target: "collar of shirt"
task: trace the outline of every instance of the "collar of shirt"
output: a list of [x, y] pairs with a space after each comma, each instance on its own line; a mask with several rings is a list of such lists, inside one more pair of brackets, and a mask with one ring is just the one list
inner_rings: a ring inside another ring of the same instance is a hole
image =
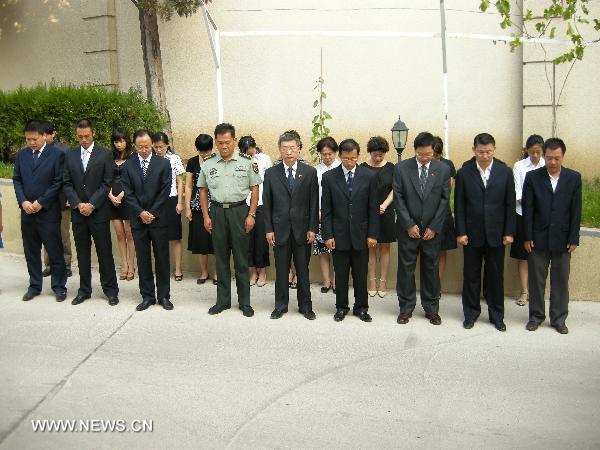
[[140, 167], [142, 163], [142, 161], [147, 161], [148, 165], [152, 157], [152, 151], [146, 159], [142, 158], [138, 153], [138, 158], [140, 162]]
[[344, 173], [344, 177], [347, 179], [348, 176], [348, 172], [352, 172], [353, 176], [354, 177], [357, 165], [356, 167], [355, 165], [353, 169], [349, 171], [346, 167], [342, 165], [343, 173]]
[[296, 172], [298, 164], [298, 160], [297, 162], [296, 160], [292, 166], [288, 166], [283, 162], [282, 162], [284, 166], [285, 172], [286, 176], [287, 175], [290, 167], [292, 168], [292, 175], [294, 176]]
[[429, 161], [429, 162], [425, 164], [422, 164], [418, 162], [417, 161], [419, 173], [421, 172], [423, 166], [427, 167], [426, 168], [427, 173], [429, 170], [430, 162], [432, 161]]
[[536, 169], [545, 166], [545, 161], [543, 157], [542, 156], [536, 165], [535, 166], [532, 162], [530, 157], [529, 157], [527, 158], [526, 159], [525, 165], [527, 168]]
[[222, 156], [217, 151], [218, 158], [217, 162], [221, 162], [222, 161], [226, 162], [232, 160], [238, 160], [240, 156], [239, 157], [239, 152], [240, 151], [234, 150], [230, 159], [228, 160], [224, 160]]
[[92, 142], [92, 144], [86, 149], [84, 149], [81, 145], [80, 147], [81, 155], [83, 158], [84, 153], [88, 152], [91, 156], [91, 154], [94, 148], [94, 142]]
[[548, 175], [550, 179], [551, 183], [556, 184], [558, 181], [560, 177], [560, 170], [559, 173], [555, 176], [557, 177], [553, 177], [547, 170]]
[[476, 166], [481, 176], [486, 178], [486, 180], [489, 179], [489, 174], [490, 176], [492, 166], [494, 161], [493, 162], [493, 158], [489, 165], [485, 170], [482, 169], [478, 162], [476, 162]]
[[[44, 143], [42, 147], [39, 149], [38, 158], [41, 156], [42, 152], [45, 148], [47, 144], [48, 143]], [[32, 150], [32, 153], [34, 153], [36, 152]]]

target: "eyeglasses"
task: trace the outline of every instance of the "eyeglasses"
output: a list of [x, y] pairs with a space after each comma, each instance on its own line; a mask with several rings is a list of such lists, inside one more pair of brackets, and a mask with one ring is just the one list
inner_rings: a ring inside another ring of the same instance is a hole
[[281, 150], [286, 151], [293, 151], [297, 149], [299, 147], [295, 145], [293, 146], [280, 146]]
[[428, 153], [426, 154], [422, 153], [418, 153], [417, 151], [416, 156], [419, 158], [432, 158], [434, 156], [433, 153]]

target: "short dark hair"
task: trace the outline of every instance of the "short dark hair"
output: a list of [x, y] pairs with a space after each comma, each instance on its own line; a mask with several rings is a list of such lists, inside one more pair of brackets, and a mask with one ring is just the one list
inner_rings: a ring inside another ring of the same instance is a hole
[[132, 139], [135, 144], [136, 139], [142, 137], [147, 136], [151, 138], [151, 135], [149, 131], [145, 129], [139, 129], [134, 132], [133, 137]]
[[278, 147], [280, 147], [283, 142], [294, 141], [299, 148], [301, 149], [302, 147], [302, 143], [300, 137], [298, 133], [292, 130], [293, 131], [287, 131], [280, 135], [278, 139]]
[[40, 134], [47, 134], [46, 129], [44, 122], [39, 120], [34, 119], [32, 120], [28, 120], [25, 125], [23, 129], [23, 132], [37, 132]]
[[293, 130], [288, 130], [283, 133], [286, 134], [290, 134], [294, 136], [294, 137], [297, 141], [300, 148], [301, 150], [303, 146], [302, 144], [300, 135], [297, 131], [292, 129]]
[[46, 134], [52, 134], [56, 131], [54, 123], [50, 121], [46, 120], [42, 122], [46, 130]]
[[367, 153], [377, 152], [381, 152], [386, 153], [389, 151], [389, 145], [386, 139], [380, 136], [376, 136], [370, 138], [367, 144]]
[[433, 137], [434, 141], [433, 148], [434, 154], [441, 155], [443, 154], [443, 150], [444, 146], [443, 140], [439, 136], [435, 136]]
[[339, 150], [340, 154], [343, 153], [347, 153], [352, 151], [356, 149], [357, 150], [357, 154], [360, 154], [360, 148], [359, 144], [355, 140], [350, 138], [351, 139], [346, 139], [342, 141], [339, 145]]
[[414, 149], [426, 147], [431, 146], [433, 150], [433, 148], [435, 144], [435, 140], [433, 135], [429, 132], [420, 132], [416, 137], [413, 145]]
[[213, 149], [213, 137], [209, 135], [205, 134], [200, 134], [196, 137], [195, 142], [195, 146], [197, 151], [200, 152], [204, 152], [209, 151]]
[[238, 145], [240, 152], [246, 154], [249, 148], [257, 148], [257, 145], [255, 140], [252, 136], [248, 135], [240, 138], [238, 142]]
[[89, 119], [80, 119], [76, 124], [76, 129], [82, 129], [89, 128], [93, 130], [94, 130], [94, 127], [92, 121]]
[[525, 148], [528, 149], [532, 148], [535, 145], [539, 145], [543, 147], [544, 145], [544, 140], [540, 135], [534, 134], [527, 138], [525, 145]]
[[317, 142], [316, 148], [318, 153], [322, 152], [325, 147], [330, 148], [332, 151], [337, 152], [338, 150], [338, 145], [334, 138], [329, 136], [328, 136], [321, 139]]
[[117, 150], [114, 144], [115, 141], [123, 140], [127, 143], [123, 154], [123, 159], [129, 159], [132, 153], [132, 143], [128, 131], [123, 128], [114, 128], [111, 135], [111, 146], [113, 154], [113, 159], [120, 159], [121, 156], [120, 151]]
[[474, 148], [478, 146], [479, 145], [490, 145], [490, 144], [495, 146], [496, 144], [494, 137], [491, 134], [487, 133], [481, 133], [477, 135], [476, 135], [474, 139], [473, 146]]
[[559, 138], [548, 138], [544, 143], [543, 148], [544, 154], [545, 154], [547, 150], [555, 150], [560, 148], [562, 152], [563, 156], [566, 152], [566, 146], [563, 140]]
[[214, 136], [223, 135], [229, 133], [230, 133], [232, 137], [235, 137], [235, 127], [232, 125], [228, 123], [221, 123], [216, 126], [214, 132]]

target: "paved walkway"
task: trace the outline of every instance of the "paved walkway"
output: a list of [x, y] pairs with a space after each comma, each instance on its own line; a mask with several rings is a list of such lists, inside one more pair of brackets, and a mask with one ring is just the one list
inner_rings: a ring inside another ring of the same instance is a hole
[[[573, 302], [568, 320], [571, 333], [564, 337], [545, 325], [534, 333], [525, 331], [526, 310], [507, 300], [507, 333], [498, 332], [484, 319], [471, 330], [463, 330], [459, 298], [445, 296], [441, 310], [443, 325], [435, 328], [418, 312], [407, 326], [396, 325], [397, 306], [393, 295], [372, 302], [373, 323], [366, 324], [351, 316], [341, 323], [332, 321], [334, 295], [320, 293], [312, 286], [317, 320], [310, 323], [294, 310], [277, 321], [268, 319], [273, 303], [273, 285], [252, 289], [252, 299], [257, 315], [246, 319], [236, 308], [214, 317], [205, 313], [214, 301], [216, 288], [211, 285], [197, 286], [191, 275], [173, 286], [174, 311], [168, 312], [156, 307], [137, 313], [137, 281], [122, 283], [121, 304], [111, 308], [100, 294], [76, 308], [69, 303], [76, 290], [77, 277], [69, 279], [69, 301], [57, 305], [48, 288], [31, 302], [22, 302], [27, 276], [23, 257], [0, 254], [0, 449], [156, 448], [558, 448], [600, 448], [600, 303]], [[122, 420], [121, 427], [138, 428], [138, 420], [152, 421], [153, 432], [84, 432], [59, 432], [33, 432], [32, 419]]]

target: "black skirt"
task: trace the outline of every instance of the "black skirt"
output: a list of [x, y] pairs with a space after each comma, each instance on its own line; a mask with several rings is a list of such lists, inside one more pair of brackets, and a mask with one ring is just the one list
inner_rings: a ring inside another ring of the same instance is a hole
[[[130, 220], [129, 208], [127, 207], [124, 196], [121, 203], [119, 206], [115, 206], [109, 199], [105, 200], [111, 203], [111, 211], [110, 216], [111, 220]], [[122, 188], [120, 183], [112, 185], [112, 191], [114, 196], [118, 196], [122, 192]]]
[[516, 214], [517, 219], [516, 222], [516, 234], [513, 243], [511, 244], [510, 255], [511, 258], [519, 260], [527, 260], [528, 255], [524, 248], [524, 221], [522, 215]]
[[204, 227], [203, 216], [200, 211], [192, 211], [192, 220], [189, 224], [188, 245], [188, 250], [193, 254], [214, 254], [211, 236]]
[[452, 250], [457, 248], [456, 234], [455, 229], [454, 219], [451, 211], [448, 210], [443, 230], [442, 231], [440, 251]]
[[391, 243], [397, 241], [397, 234], [395, 210], [393, 205], [389, 205], [384, 214], [380, 214], [380, 232], [378, 240], [378, 243]]
[[167, 212], [168, 234], [168, 238], [170, 241], [175, 240], [182, 240], [182, 231], [181, 214], [177, 213], [176, 209], [178, 197], [174, 196], [169, 198], [167, 202]]

